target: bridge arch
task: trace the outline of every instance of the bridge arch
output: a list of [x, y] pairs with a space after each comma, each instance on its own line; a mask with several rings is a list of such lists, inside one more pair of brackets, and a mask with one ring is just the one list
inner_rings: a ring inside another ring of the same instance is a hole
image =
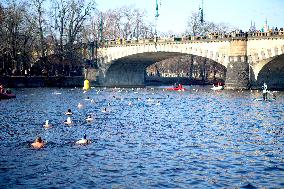
[[268, 84], [269, 88], [280, 89], [280, 88], [283, 89], [284, 77], [284, 54], [280, 55], [278, 55], [271, 58], [267, 59], [262, 62], [262, 66], [263, 65], [259, 71], [255, 80], [256, 84], [256, 85], [260, 86], [264, 82], [266, 82]]
[[119, 45], [100, 49], [99, 56], [105, 60], [104, 63], [110, 63], [116, 60], [124, 57], [141, 53], [152, 52], [150, 53], [163, 52], [189, 54], [204, 57], [215, 61], [220, 63], [226, 67], [229, 62], [229, 57], [227, 52], [229, 47], [229, 42], [225, 41], [221, 42], [210, 42], [204, 43], [200, 42], [190, 43], [154, 43], [138, 44], [126, 45], [128, 46], [123, 45]]
[[276, 46], [266, 49], [262, 48], [248, 56], [248, 63], [249, 63], [254, 75], [254, 76], [253, 80], [255, 81], [259, 80], [259, 75], [261, 71], [265, 70], [268, 64], [271, 66], [273, 64], [279, 60], [279, 57], [283, 55], [284, 53], [284, 45], [278, 45], [280, 46]]
[[[143, 55], [154, 53], [174, 53], [191, 55], [203, 57], [214, 61], [222, 65], [227, 69], [226, 76], [226, 88], [231, 89], [245, 89], [249, 87], [250, 81], [257, 81], [261, 70], [265, 68], [265, 65], [284, 53], [284, 38], [282, 34], [281, 35], [251, 36], [239, 36], [224, 38], [211, 38], [203, 40], [185, 40], [177, 41], [169, 39], [167, 40], [160, 39], [156, 42], [150, 39], [139, 40], [133, 43], [129, 42], [122, 44], [110, 44], [110, 46], [98, 49], [98, 57], [101, 57], [98, 63], [100, 72], [99, 75], [99, 83], [104, 86], [104, 81], [107, 81], [110, 73], [109, 71], [114, 71], [115, 66], [119, 68], [124, 68], [125, 71], [121, 71], [121, 73], [116, 75], [126, 74], [127, 68], [123, 67], [121, 62], [125, 60], [142, 54]], [[129, 64], [129, 66], [134, 70], [141, 66], [135, 67]], [[115, 80], [115, 78], [110, 78], [109, 80]]]
[[226, 63], [224, 66], [225, 61], [220, 61], [223, 63], [219, 63], [214, 60], [222, 60], [223, 56], [219, 56], [219, 55], [215, 53], [215, 58], [211, 55], [214, 55], [213, 52], [208, 53], [208, 51], [198, 51], [197, 49], [193, 49], [193, 52], [199, 52], [194, 55], [183, 52], [165, 52], [160, 51], [156, 52], [147, 52], [132, 54], [130, 54], [134, 52], [129, 52], [128, 55], [111, 61], [102, 69], [103, 73], [101, 79], [100, 77], [100, 82], [102, 82], [104, 86], [109, 86], [113, 87], [118, 86], [145, 86], [145, 72], [147, 67], [157, 62], [167, 59], [179, 56], [183, 56], [187, 55], [198, 56], [208, 59], [212, 60], [225, 67]]

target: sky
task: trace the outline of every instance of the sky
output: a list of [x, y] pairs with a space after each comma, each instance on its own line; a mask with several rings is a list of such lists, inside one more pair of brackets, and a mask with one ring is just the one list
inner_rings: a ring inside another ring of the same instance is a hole
[[[256, 29], [261, 29], [265, 23], [266, 18], [270, 27], [284, 27], [284, 0], [203, 0], [204, 15], [204, 20], [216, 23], [227, 23], [231, 26], [246, 31], [250, 28], [251, 22], [255, 22]], [[171, 31], [175, 33], [183, 33], [186, 29], [187, 21], [193, 11], [198, 11], [199, 6], [201, 6], [202, 0], [158, 0], [159, 4], [159, 12], [160, 16], [158, 17], [157, 30], [163, 32]], [[120, 7], [126, 5], [131, 5], [146, 11], [148, 20], [155, 22], [155, 6], [156, 0], [96, 0], [98, 10], [103, 11]]]

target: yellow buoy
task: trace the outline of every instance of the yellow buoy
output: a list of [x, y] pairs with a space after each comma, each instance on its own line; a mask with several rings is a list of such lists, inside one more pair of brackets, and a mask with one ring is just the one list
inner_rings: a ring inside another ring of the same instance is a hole
[[84, 85], [83, 90], [89, 90], [90, 88], [90, 84], [88, 80], [86, 80], [88, 79], [84, 80]]

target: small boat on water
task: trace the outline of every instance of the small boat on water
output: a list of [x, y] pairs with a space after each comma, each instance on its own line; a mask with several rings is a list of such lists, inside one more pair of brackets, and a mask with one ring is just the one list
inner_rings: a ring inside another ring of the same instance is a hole
[[3, 87], [4, 86], [0, 84], [0, 100], [3, 99], [7, 99], [16, 98], [16, 95], [12, 93], [10, 89], [6, 89]]
[[210, 89], [215, 90], [223, 90], [224, 88], [224, 84], [220, 82], [219, 83], [218, 81], [217, 86], [213, 84], [213, 87]]
[[10, 89], [5, 89], [1, 83], [0, 85], [0, 100], [3, 99], [7, 99], [16, 98], [16, 95], [12, 93]]
[[223, 90], [224, 88], [224, 86], [214, 86], [210, 89], [215, 90]]
[[12, 93], [0, 93], [0, 99], [7, 99], [16, 98], [16, 95]]
[[183, 87], [180, 83], [178, 86], [170, 88], [167, 88], [167, 90], [178, 91], [185, 91], [185, 87], [184, 89]]
[[16, 98], [16, 95], [11, 93], [11, 94], [4, 93], [0, 93], [0, 99], [7, 99]]

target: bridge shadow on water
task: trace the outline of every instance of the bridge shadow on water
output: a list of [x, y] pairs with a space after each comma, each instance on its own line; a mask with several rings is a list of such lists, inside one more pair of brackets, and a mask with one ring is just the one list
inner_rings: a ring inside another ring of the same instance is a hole
[[284, 55], [280, 55], [282, 56], [277, 56], [276, 58], [272, 60], [262, 68], [258, 75], [258, 78], [256, 82], [258, 86], [260, 86], [264, 83], [262, 82], [266, 82], [269, 87], [269, 88], [273, 89], [284, 90]]

